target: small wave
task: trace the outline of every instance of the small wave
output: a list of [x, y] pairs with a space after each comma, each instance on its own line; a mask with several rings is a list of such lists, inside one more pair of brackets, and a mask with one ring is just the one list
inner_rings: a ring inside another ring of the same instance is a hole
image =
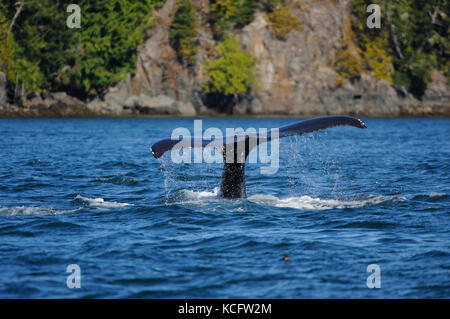
[[441, 201], [447, 198], [449, 196], [445, 193], [432, 192], [428, 194], [421, 194], [417, 195], [412, 198], [414, 200], [421, 200], [430, 202], [434, 202]]
[[[326, 199], [314, 198], [306, 195], [298, 197], [292, 197], [281, 199], [272, 195], [259, 194], [246, 198], [251, 202], [264, 205], [278, 207], [286, 207], [304, 210], [322, 210], [350, 208], [357, 208], [385, 203], [396, 203], [406, 200], [406, 198], [402, 196], [381, 196], [371, 195], [361, 199], [337, 200], [339, 199]], [[210, 191], [196, 191], [185, 189], [180, 190], [167, 199], [166, 203], [171, 204], [187, 204], [218, 200], [218, 199], [223, 200], [223, 198], [219, 197], [219, 188], [217, 187]]]
[[372, 195], [365, 199], [355, 200], [348, 200], [326, 199], [314, 198], [306, 195], [298, 197], [292, 197], [281, 199], [271, 195], [255, 195], [248, 198], [248, 200], [258, 204], [279, 207], [286, 207], [304, 210], [322, 210], [350, 208], [358, 208], [371, 205], [375, 205], [387, 202], [393, 202], [404, 201], [405, 197], [395, 196], [378, 196]]
[[130, 173], [119, 173], [117, 174], [104, 176], [100, 177], [96, 177], [95, 180], [96, 181], [104, 183], [110, 183], [118, 185], [131, 185], [138, 184], [139, 180], [138, 179], [128, 175], [130, 175]]
[[432, 197], [446, 197], [447, 195], [448, 194], [444, 193], [431, 192], [429, 196]]
[[81, 196], [82, 195], [78, 195], [74, 198], [80, 200], [89, 204], [89, 206], [93, 207], [110, 208], [115, 208], [129, 206], [133, 206], [133, 204], [114, 202], [108, 202], [106, 201], [102, 198], [95, 198], [93, 199]]
[[377, 221], [372, 221], [368, 220], [370, 221], [361, 221], [346, 223], [342, 225], [335, 226], [334, 228], [338, 229], [355, 228], [383, 229], [390, 228], [397, 226], [397, 224], [387, 222]]
[[27, 207], [23, 206], [9, 207], [4, 207], [0, 206], [0, 216], [9, 216], [32, 215], [56, 215], [76, 212], [82, 208], [80, 208], [69, 210], [60, 210], [52, 208], [37, 207], [33, 206]]
[[411, 258], [412, 260], [416, 260], [424, 258], [431, 258], [429, 257], [438, 258], [448, 258], [450, 255], [448, 252], [440, 250], [429, 250], [429, 251], [413, 255]]

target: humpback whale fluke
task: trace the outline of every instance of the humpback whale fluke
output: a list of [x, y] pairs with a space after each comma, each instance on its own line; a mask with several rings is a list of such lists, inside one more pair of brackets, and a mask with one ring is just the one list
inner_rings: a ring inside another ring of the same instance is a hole
[[[245, 181], [244, 169], [245, 171], [245, 160], [253, 147], [261, 143], [271, 141], [272, 139], [304, 134], [337, 126], [349, 125], [359, 128], [367, 128], [365, 124], [360, 120], [356, 118], [345, 116], [329, 116], [306, 120], [290, 125], [279, 128], [278, 135], [272, 137], [270, 133], [266, 136], [261, 136], [258, 134], [236, 135], [233, 137], [224, 137], [221, 139], [207, 139], [195, 138], [185, 139], [181, 138], [175, 139], [164, 139], [154, 144], [151, 148], [151, 152], [155, 158], [159, 158], [166, 152], [173, 149], [200, 147], [215, 147], [221, 150], [224, 160], [224, 165], [220, 190], [220, 194], [225, 198], [242, 198], [246, 197]], [[225, 161], [228, 148], [234, 152], [234, 162]], [[237, 143], [245, 143], [245, 150], [243, 154], [238, 154]]]

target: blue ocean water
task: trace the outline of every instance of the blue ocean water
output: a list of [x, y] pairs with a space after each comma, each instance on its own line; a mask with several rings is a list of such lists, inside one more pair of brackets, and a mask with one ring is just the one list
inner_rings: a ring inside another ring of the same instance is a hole
[[[0, 119], [0, 298], [350, 298], [450, 298], [450, 119], [366, 119], [367, 131], [351, 127], [338, 127], [312, 134], [281, 139], [279, 167], [277, 174], [261, 175], [260, 164], [247, 164], [246, 173], [248, 199], [242, 200], [224, 200], [217, 196], [222, 164], [174, 164], [169, 153], [157, 161], [149, 152], [150, 146], [160, 139], [169, 137], [175, 127], [193, 128], [193, 119]], [[235, 127], [274, 128], [295, 122], [300, 119], [273, 119], [203, 118], [203, 127]], [[81, 271], [81, 288], [67, 288], [67, 265], [77, 264]], [[381, 288], [367, 288], [367, 268], [371, 263], [379, 266]]]

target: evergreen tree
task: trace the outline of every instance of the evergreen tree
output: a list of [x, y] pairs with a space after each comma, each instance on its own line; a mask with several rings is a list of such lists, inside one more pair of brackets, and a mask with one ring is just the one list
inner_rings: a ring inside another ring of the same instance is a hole
[[[450, 79], [450, 42], [448, 34], [450, 20], [449, 13], [449, 2], [445, 0], [439, 0], [427, 1], [423, 0], [397, 1], [354, 0], [352, 4], [355, 19], [353, 25], [358, 44], [364, 53], [374, 49], [382, 53], [381, 56], [386, 56], [385, 51], [389, 55], [389, 59], [385, 58], [385, 61], [391, 60], [394, 67], [393, 78], [394, 84], [407, 87], [414, 95], [421, 96], [426, 88], [430, 81], [430, 70], [436, 68], [440, 70]], [[365, 26], [367, 14], [366, 9], [370, 3], [379, 3], [382, 13], [382, 29], [370, 29]], [[378, 54], [372, 54], [368, 53], [373, 57], [372, 61], [376, 66]]]
[[[66, 27], [66, 8], [63, 1], [41, 0], [24, 0], [18, 4], [24, 4], [19, 13], [16, 17], [17, 8], [14, 1], [1, 1], [0, 10], [4, 14], [3, 19], [10, 24], [15, 17], [14, 24], [9, 29], [10, 33], [2, 44], [3, 48], [7, 47], [14, 52], [14, 70], [8, 70], [10, 81], [24, 84], [28, 90], [49, 90], [57, 88], [54, 79], [62, 65], [73, 63], [74, 53], [72, 49], [76, 41], [76, 34]], [[11, 72], [16, 74], [11, 77]]]
[[210, 22], [217, 39], [223, 39], [226, 35], [227, 31], [235, 27], [242, 28], [253, 20], [254, 14], [258, 5], [258, 1], [252, 0], [210, 0]]
[[[159, 7], [165, 2], [161, 0], [80, 0], [78, 4], [81, 9], [81, 29], [69, 29], [65, 23], [69, 14], [66, 11], [68, 2], [60, 0], [20, 0], [23, 6], [16, 18], [17, 8], [14, 1], [0, 0], [0, 52], [4, 53], [0, 59], [0, 67], [6, 71], [9, 81], [13, 83], [23, 83], [29, 91], [50, 90], [63, 90], [84, 97], [89, 93], [98, 94], [119, 81], [129, 72], [134, 72], [135, 68], [137, 47], [144, 39], [145, 29], [151, 25], [151, 16], [153, 7]], [[15, 18], [14, 25], [8, 35], [8, 27]]]
[[177, 52], [179, 60], [189, 66], [195, 65], [196, 59], [196, 55], [198, 50], [197, 27], [197, 23], [194, 6], [191, 0], [179, 0], [177, 6], [177, 10], [171, 25], [169, 35], [170, 43]]

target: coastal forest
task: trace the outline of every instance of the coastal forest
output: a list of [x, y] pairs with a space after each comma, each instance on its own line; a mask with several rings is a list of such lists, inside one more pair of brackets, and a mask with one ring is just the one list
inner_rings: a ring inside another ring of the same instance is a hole
[[[138, 48], [146, 39], [157, 20], [155, 13], [164, 6], [165, 0], [79, 0], [81, 28], [67, 28], [67, 20], [71, 13], [67, 11], [68, 1], [52, 0], [0, 0], [0, 70], [6, 77], [9, 96], [17, 99], [24, 94], [62, 91], [81, 100], [91, 99], [102, 95], [110, 88], [135, 72]], [[342, 25], [336, 25], [343, 32], [340, 44], [333, 57], [332, 67], [338, 75], [335, 82], [336, 87], [358, 79], [363, 72], [369, 72], [377, 78], [387, 81], [394, 87], [420, 98], [432, 79], [432, 71], [440, 72], [448, 81], [450, 77], [450, 49], [449, 4], [447, 0], [395, 0], [387, 1], [365, 0], [354, 0], [349, 3], [349, 19]], [[202, 12], [198, 10], [199, 1], [178, 0], [168, 28], [170, 46], [176, 52], [178, 63], [187, 70], [193, 70], [201, 63], [202, 74], [201, 92], [225, 99], [230, 96], [237, 97], [249, 91], [258, 89], [258, 57], [245, 49], [237, 35], [254, 20], [256, 13], [263, 16], [274, 41], [287, 41], [293, 34], [302, 32], [308, 26], [302, 14], [294, 14], [292, 8], [297, 6], [297, 12], [301, 12], [303, 1], [264, 0], [219, 0], [201, 1]], [[372, 3], [379, 4], [381, 11], [381, 28], [367, 28], [368, 6]], [[199, 50], [203, 44], [198, 40], [203, 29], [207, 29], [214, 41], [206, 58], [199, 61]], [[329, 0], [330, 14], [339, 0]]]

